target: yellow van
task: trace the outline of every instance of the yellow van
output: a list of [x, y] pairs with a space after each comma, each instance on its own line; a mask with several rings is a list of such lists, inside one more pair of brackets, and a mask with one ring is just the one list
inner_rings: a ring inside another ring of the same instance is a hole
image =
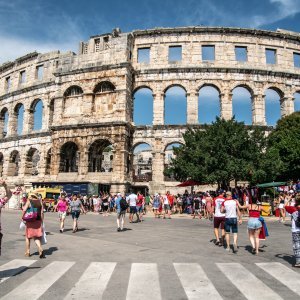
[[36, 194], [40, 194], [42, 197], [43, 202], [46, 210], [49, 211], [53, 210], [53, 209], [58, 198], [60, 196], [61, 190], [60, 188], [35, 188], [29, 192], [29, 195], [33, 193]]

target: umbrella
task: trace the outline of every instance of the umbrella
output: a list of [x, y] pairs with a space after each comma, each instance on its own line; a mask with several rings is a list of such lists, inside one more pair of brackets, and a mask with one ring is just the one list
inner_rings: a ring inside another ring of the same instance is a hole
[[177, 185], [177, 187], [183, 187], [194, 186], [201, 185], [201, 183], [193, 180], [188, 180], [186, 181], [185, 181]]
[[258, 184], [257, 187], [259, 188], [267, 188], [272, 187], [285, 186], [286, 184], [286, 182], [271, 182], [269, 183]]

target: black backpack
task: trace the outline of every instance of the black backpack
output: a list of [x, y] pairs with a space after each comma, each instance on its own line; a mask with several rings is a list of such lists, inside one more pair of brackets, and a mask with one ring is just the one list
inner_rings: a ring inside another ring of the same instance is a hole
[[127, 209], [129, 206], [127, 202], [123, 197], [120, 201], [120, 205], [121, 211], [123, 211], [127, 210]]

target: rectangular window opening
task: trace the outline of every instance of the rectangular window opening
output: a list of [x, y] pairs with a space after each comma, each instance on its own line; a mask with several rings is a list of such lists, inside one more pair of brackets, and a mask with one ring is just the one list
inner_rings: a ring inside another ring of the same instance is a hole
[[43, 78], [43, 65], [39, 65], [41, 66], [37, 66], [36, 69], [36, 79], [38, 80], [42, 80]]
[[265, 52], [266, 50], [265, 54], [266, 52], [266, 63], [269, 64], [275, 64], [277, 63], [276, 56], [276, 50], [274, 49], [266, 49]]
[[177, 62], [182, 60], [182, 46], [169, 46], [169, 62]]
[[20, 74], [20, 84], [24, 84], [26, 80], [26, 71], [24, 70], [25, 71], [21, 71]]
[[11, 78], [10, 77], [6, 77], [5, 80], [5, 88], [6, 92], [9, 92], [11, 87]]
[[213, 45], [203, 45], [202, 48], [202, 60], [205, 61], [214, 61], [215, 59], [215, 46]]
[[300, 68], [300, 53], [293, 53], [294, 61], [294, 67]]
[[236, 61], [242, 62], [246, 62], [248, 60], [247, 53], [247, 47], [241, 46], [235, 46], [235, 53]]
[[138, 48], [138, 63], [150, 63], [150, 48]]

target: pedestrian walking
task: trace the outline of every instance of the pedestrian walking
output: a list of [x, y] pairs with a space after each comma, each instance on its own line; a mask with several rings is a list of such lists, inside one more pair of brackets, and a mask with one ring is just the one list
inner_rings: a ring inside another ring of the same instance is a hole
[[117, 196], [115, 203], [117, 214], [117, 231], [119, 232], [124, 230], [125, 217], [128, 206], [126, 199], [125, 200], [121, 193], [118, 193]]
[[59, 198], [58, 202], [55, 207], [54, 211], [57, 211], [60, 223], [60, 233], [63, 233], [64, 229], [64, 224], [67, 213], [68, 207], [68, 203], [66, 199], [65, 194], [61, 194], [60, 198]]
[[132, 223], [133, 221], [133, 217], [136, 213], [137, 217], [137, 223], [139, 220], [139, 216], [138, 216], [136, 207], [137, 201], [137, 195], [134, 193], [132, 192], [127, 196], [126, 201], [128, 202], [130, 210], [129, 218], [129, 222]]
[[[222, 205], [225, 200], [224, 195], [224, 193], [221, 189], [218, 193], [218, 195], [213, 201], [214, 217], [213, 221], [214, 229], [214, 233], [216, 238], [215, 245], [219, 246], [223, 246], [225, 242], [225, 231], [224, 227], [225, 221], [225, 213], [222, 213], [221, 210]], [[219, 229], [221, 229], [221, 237], [220, 239], [219, 233]]]
[[169, 192], [166, 192], [168, 193], [164, 196], [163, 197], [163, 210], [164, 208], [163, 218], [166, 219], [166, 214], [168, 215], [168, 219], [171, 219], [170, 212], [170, 205], [168, 195]]
[[84, 208], [81, 202], [77, 197], [77, 195], [73, 195], [72, 198], [71, 202], [69, 203], [70, 211], [72, 216], [73, 222], [73, 233], [77, 232], [78, 230], [78, 221], [81, 211], [84, 213], [86, 213]]
[[[238, 223], [240, 224], [242, 223], [241, 214], [238, 206], [239, 204], [237, 200], [232, 199], [232, 195], [230, 191], [226, 192], [226, 198], [221, 207], [221, 213], [225, 213], [225, 221], [224, 228], [225, 226], [226, 250], [230, 252], [230, 234], [232, 231], [233, 237], [233, 251], [235, 254], [238, 250], [237, 244], [237, 240], [238, 236], [237, 237], [238, 229]], [[239, 217], [239, 221], [238, 222], [237, 217]]]
[[143, 220], [143, 212], [144, 200], [145, 202], [144, 196], [140, 193], [142, 192], [138, 192], [137, 194], [137, 198], [136, 207], [138, 218], [138, 222], [142, 222]]
[[291, 213], [292, 227], [291, 229], [292, 233], [292, 238], [293, 250], [295, 258], [295, 262], [294, 267], [300, 268], [300, 193], [298, 193], [295, 198], [295, 203], [294, 207], [290, 206], [285, 208], [290, 215]]
[[7, 186], [6, 182], [3, 180], [1, 180], [0, 183], [0, 185], [4, 187], [5, 191], [5, 195], [1, 195], [0, 202], [0, 257], [1, 255], [1, 248], [3, 236], [1, 229], [1, 211], [2, 209], [12, 196], [12, 192], [10, 190]]
[[160, 209], [161, 202], [161, 198], [159, 194], [157, 193], [156, 193], [153, 198], [153, 202], [152, 205], [155, 218], [160, 218], [159, 207]]
[[22, 221], [25, 221], [25, 227], [26, 225], [25, 233], [25, 237], [26, 247], [25, 256], [28, 257], [30, 256], [30, 243], [32, 239], [33, 239], [38, 248], [40, 258], [46, 258], [41, 244], [41, 240], [43, 236], [43, 228], [44, 212], [42, 200], [41, 198], [39, 199], [38, 195], [34, 194], [30, 194], [23, 208]]

